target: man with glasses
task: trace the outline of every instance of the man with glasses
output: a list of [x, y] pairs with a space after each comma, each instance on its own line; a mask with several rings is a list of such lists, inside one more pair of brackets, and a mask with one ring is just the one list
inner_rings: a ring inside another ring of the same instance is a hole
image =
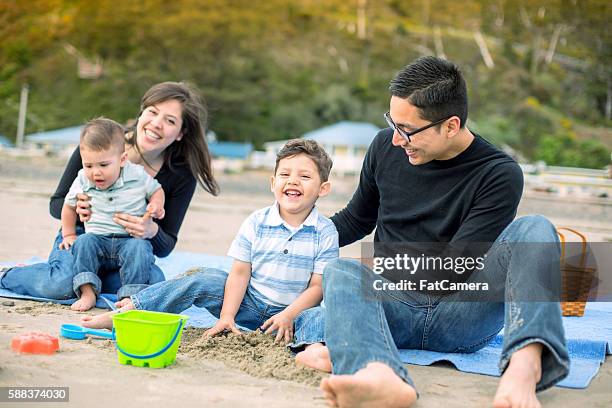
[[[542, 216], [530, 216], [514, 220], [523, 187], [522, 171], [515, 161], [466, 127], [468, 109], [466, 85], [458, 68], [449, 61], [426, 56], [403, 68], [390, 83], [390, 111], [383, 115], [389, 125], [375, 137], [364, 160], [359, 185], [348, 205], [331, 218], [339, 231], [340, 247], [359, 240], [376, 230], [374, 243], [489, 243], [483, 271], [476, 272], [496, 283], [502, 296], [495, 301], [453, 301], [452, 294], [439, 296], [413, 291], [378, 290], [373, 282], [383, 278], [358, 261], [342, 259], [329, 263], [324, 274], [325, 324], [326, 346], [300, 356], [301, 363], [319, 368], [333, 366], [333, 374], [320, 384], [325, 397], [333, 406], [348, 407], [368, 406], [409, 407], [417, 398], [416, 387], [399, 357], [398, 348], [423, 349], [444, 352], [474, 352], [488, 344], [505, 323], [504, 342], [500, 365], [502, 376], [493, 403], [496, 407], [538, 407], [536, 392], [551, 387], [567, 375], [569, 363], [558, 302], [531, 302], [523, 300], [534, 288], [547, 287], [559, 264], [559, 247], [554, 227]], [[507, 243], [552, 243], [546, 246], [525, 245], [523, 252], [514, 251]]]

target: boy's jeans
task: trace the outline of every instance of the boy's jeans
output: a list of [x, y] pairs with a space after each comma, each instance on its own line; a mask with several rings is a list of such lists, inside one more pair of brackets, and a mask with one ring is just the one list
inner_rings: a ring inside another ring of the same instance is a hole
[[[564, 336], [559, 302], [524, 301], [535, 288], [550, 281], [550, 268], [538, 267], [559, 261], [560, 251], [554, 227], [542, 216], [529, 216], [514, 221], [500, 235], [487, 254], [485, 268], [481, 271], [499, 282], [499, 288], [505, 288], [505, 302], [469, 301], [454, 301], [440, 297], [412, 291], [377, 291], [372, 288], [373, 281], [381, 278], [359, 262], [341, 259], [328, 264], [324, 273], [325, 325], [325, 339], [330, 352], [334, 374], [353, 374], [371, 362], [381, 362], [392, 368], [398, 376], [415, 387], [400, 359], [398, 348], [421, 349], [443, 352], [471, 353], [485, 347], [496, 335], [505, 323], [504, 342], [499, 366], [502, 372], [506, 369], [513, 353], [531, 343], [537, 342], [543, 345], [542, 362], [542, 377], [535, 390], [540, 391], [550, 387], [567, 376], [569, 369], [569, 358]], [[512, 253], [512, 242], [540, 243], [548, 242], [552, 245], [523, 245], [521, 253]]]
[[97, 296], [101, 293], [102, 282], [98, 276], [99, 269], [119, 269], [121, 287], [117, 292], [118, 299], [128, 297], [138, 292], [148, 286], [150, 271], [154, 263], [152, 244], [147, 240], [137, 239], [127, 235], [120, 234], [98, 235], [87, 233], [77, 237], [73, 245], [72, 250], [74, 260], [73, 265], [73, 290], [80, 298], [80, 285], [91, 284]]
[[[228, 274], [225, 271], [211, 268], [202, 268], [198, 271], [150, 286], [136, 294], [131, 296], [134, 306], [138, 309], [175, 313], [180, 313], [193, 305], [207, 309], [213, 315], [219, 319], [223, 302], [225, 285]], [[284, 307], [273, 306], [265, 303], [252, 291], [247, 289], [235, 319], [237, 325], [253, 330], [259, 329], [265, 321], [284, 310]], [[288, 346], [295, 348], [305, 345], [323, 341], [323, 323], [321, 307], [315, 307], [301, 312], [294, 321], [294, 341]]]
[[[73, 256], [71, 250], [60, 250], [59, 245], [62, 241], [61, 229], [56, 236], [52, 249], [47, 262], [33, 264], [20, 267], [13, 267], [0, 277], [0, 288], [7, 289], [19, 294], [42, 298], [62, 300], [75, 298], [76, 296], [73, 290]], [[110, 269], [101, 276], [103, 292], [108, 293], [116, 293], [121, 285], [117, 270]], [[149, 284], [164, 281], [165, 278], [162, 271], [157, 265], [152, 265]], [[77, 226], [77, 235], [83, 234], [84, 230], [82, 226]]]

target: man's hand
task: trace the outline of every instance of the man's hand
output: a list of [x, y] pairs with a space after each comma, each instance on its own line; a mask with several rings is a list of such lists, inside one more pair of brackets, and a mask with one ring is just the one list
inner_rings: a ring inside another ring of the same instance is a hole
[[214, 336], [226, 330], [236, 334], [241, 335], [242, 334], [236, 325], [233, 319], [221, 318], [217, 322], [213, 327], [204, 332], [204, 336]]
[[261, 327], [262, 330], [265, 330], [265, 334], [270, 334], [277, 330], [277, 334], [274, 341], [278, 343], [284, 340], [285, 345], [289, 343], [293, 340], [293, 318], [287, 313], [283, 311], [273, 316], [267, 320]]
[[77, 234], [70, 234], [63, 237], [63, 241], [59, 244], [59, 249], [68, 250], [72, 246], [74, 242], [77, 238]]

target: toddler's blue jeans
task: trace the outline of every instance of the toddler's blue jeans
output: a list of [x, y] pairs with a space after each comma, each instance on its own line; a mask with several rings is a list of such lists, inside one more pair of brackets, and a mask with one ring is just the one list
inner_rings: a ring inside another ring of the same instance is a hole
[[152, 244], [147, 240], [139, 239], [123, 234], [98, 235], [87, 233], [78, 236], [72, 247], [73, 259], [73, 290], [80, 298], [80, 287], [85, 284], [91, 284], [97, 296], [101, 293], [102, 282], [98, 275], [101, 269], [109, 270], [118, 269], [121, 282], [121, 286], [117, 292], [118, 299], [128, 297], [147, 287], [150, 280], [150, 271], [154, 263]]

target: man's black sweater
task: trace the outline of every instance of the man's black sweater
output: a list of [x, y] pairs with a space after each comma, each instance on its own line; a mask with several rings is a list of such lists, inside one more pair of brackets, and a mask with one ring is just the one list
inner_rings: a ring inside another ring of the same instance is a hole
[[435, 160], [422, 165], [411, 165], [403, 149], [392, 145], [392, 130], [388, 128], [378, 133], [369, 148], [363, 163], [359, 185], [348, 205], [331, 218], [339, 233], [340, 246], [344, 246], [359, 240], [370, 233], [376, 227], [374, 242], [392, 243], [421, 242], [468, 242], [492, 243], [508, 224], [514, 219], [523, 188], [523, 178], [521, 169], [513, 159], [477, 135], [467, 149], [451, 160]]

